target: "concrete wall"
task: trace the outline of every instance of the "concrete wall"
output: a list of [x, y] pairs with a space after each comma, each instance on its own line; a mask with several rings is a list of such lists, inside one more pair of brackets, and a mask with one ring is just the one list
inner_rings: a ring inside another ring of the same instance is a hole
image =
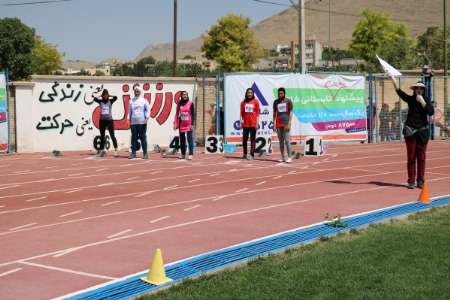
[[192, 99], [195, 83], [195, 78], [149, 78], [115, 77], [42, 76], [36, 76], [28, 83], [13, 83], [16, 114], [17, 152], [45, 152], [55, 150], [92, 150], [99, 134], [98, 127], [99, 111], [98, 106], [93, 100], [93, 94], [108, 88], [111, 95], [118, 95], [118, 100], [113, 106], [113, 116], [119, 148], [128, 148], [130, 144], [130, 133], [126, 115], [129, 101], [133, 95], [132, 88], [135, 83], [139, 84], [144, 91], [144, 95], [150, 102], [152, 114], [148, 124], [148, 139], [150, 144], [168, 145], [171, 136], [177, 135], [173, 128], [173, 123], [176, 107], [175, 99], [179, 98], [180, 91], [187, 90]]

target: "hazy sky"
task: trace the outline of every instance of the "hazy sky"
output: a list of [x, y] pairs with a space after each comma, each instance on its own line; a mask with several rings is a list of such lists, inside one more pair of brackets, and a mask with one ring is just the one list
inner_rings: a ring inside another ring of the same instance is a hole
[[[170, 42], [172, 38], [172, 22], [173, 0], [75, 0], [68, 2], [40, 5], [18, 6], [3, 6], [7, 3], [14, 3], [29, 2], [38, 0], [0, 0], [0, 17], [18, 17], [27, 25], [35, 28], [37, 33], [47, 41], [58, 45], [58, 49], [66, 53], [65, 59], [82, 59], [94, 61], [115, 57], [122, 59], [134, 59], [144, 47], [151, 43]], [[286, 8], [284, 7], [257, 3], [250, 0], [178, 0], [179, 12], [179, 39], [192, 39], [205, 32], [219, 17], [229, 13], [236, 13], [250, 17], [253, 24]], [[288, 4], [289, 0], [279, 0], [279, 2]]]

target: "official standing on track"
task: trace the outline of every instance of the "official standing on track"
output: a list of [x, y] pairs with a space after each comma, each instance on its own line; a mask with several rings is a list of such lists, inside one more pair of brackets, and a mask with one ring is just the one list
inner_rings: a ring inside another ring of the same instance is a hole
[[193, 102], [190, 100], [187, 91], [182, 91], [181, 98], [177, 106], [174, 123], [174, 128], [179, 130], [180, 145], [181, 149], [182, 159], [186, 159], [186, 138], [189, 148], [189, 154], [187, 159], [191, 161], [194, 153], [194, 138], [193, 134], [195, 123], [195, 111]]
[[[292, 156], [290, 137], [290, 132], [293, 110], [293, 104], [291, 100], [286, 98], [285, 95], [286, 93], [285, 88], [281, 87], [278, 90], [278, 99], [275, 100], [273, 104], [273, 122], [275, 125], [278, 137], [280, 147], [281, 157], [280, 162], [292, 163], [291, 154]], [[286, 157], [284, 151], [286, 145]]]
[[119, 155], [118, 146], [114, 131], [114, 125], [112, 115], [112, 107], [113, 103], [117, 100], [117, 96], [110, 96], [108, 90], [104, 89], [102, 92], [101, 98], [94, 98], [94, 101], [99, 104], [101, 110], [100, 113], [100, 118], [99, 127], [101, 140], [100, 147], [98, 154], [98, 156], [102, 157], [106, 156], [106, 151], [104, 150], [105, 146], [105, 132], [107, 128], [114, 147], [114, 153], [116, 158]]
[[[249, 88], [246, 90], [245, 99], [241, 103], [240, 112], [241, 118], [240, 122], [243, 129], [243, 159], [254, 159], [255, 149], [256, 145], [256, 135], [259, 122], [260, 108], [259, 101], [255, 98], [253, 89]], [[250, 156], [248, 156], [247, 144], [249, 136], [251, 145], [250, 152]]]
[[150, 107], [148, 101], [142, 97], [142, 92], [139, 86], [134, 86], [134, 96], [130, 102], [129, 107], [129, 121], [131, 125], [132, 145], [132, 152], [129, 157], [130, 160], [136, 158], [136, 154], [138, 146], [138, 140], [140, 140], [143, 152], [143, 158], [148, 160], [147, 143], [147, 138], [146, 134], [147, 130], [147, 123], [150, 116]]
[[413, 95], [408, 95], [398, 87], [397, 83], [394, 77], [390, 77], [399, 97], [408, 104], [408, 113], [406, 121], [404, 125], [403, 134], [404, 135], [407, 148], [408, 189], [413, 189], [416, 182], [418, 188], [423, 188], [425, 181], [426, 151], [427, 145], [430, 138], [430, 131], [428, 117], [434, 115], [434, 108], [430, 100], [426, 96], [426, 86], [422, 82], [418, 82], [410, 87], [413, 91]]

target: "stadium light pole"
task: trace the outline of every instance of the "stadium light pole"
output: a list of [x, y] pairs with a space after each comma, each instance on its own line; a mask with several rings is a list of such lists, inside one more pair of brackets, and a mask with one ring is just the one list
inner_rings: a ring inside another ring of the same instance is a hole
[[299, 0], [298, 6], [299, 28], [299, 52], [298, 59], [299, 69], [299, 73], [303, 73], [302, 74], [306, 73], [305, 51], [305, 12], [304, 14], [305, 8], [305, 4], [304, 0]]
[[177, 59], [177, 10], [178, 12], [177, 5], [177, 0], [174, 0], [173, 25], [174, 23], [173, 34], [173, 71], [172, 73], [173, 77], [176, 77]]
[[445, 125], [448, 121], [448, 85], [447, 87], [448, 81], [448, 51], [448, 47], [447, 26], [447, 0], [443, 0], [443, 18], [444, 46], [444, 119]]

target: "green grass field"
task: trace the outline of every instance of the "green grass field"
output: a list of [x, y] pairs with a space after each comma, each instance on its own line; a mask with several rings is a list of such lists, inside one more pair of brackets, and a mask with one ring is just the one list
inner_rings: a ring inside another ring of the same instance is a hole
[[283, 254], [273, 255], [255, 260], [242, 267], [208, 276], [204, 276], [196, 280], [190, 280], [154, 295], [140, 297], [139, 300], [164, 299], [324, 299], [450, 299], [450, 206], [413, 215], [403, 220], [372, 226], [362, 231], [338, 236], [334, 238], [287, 251]]

